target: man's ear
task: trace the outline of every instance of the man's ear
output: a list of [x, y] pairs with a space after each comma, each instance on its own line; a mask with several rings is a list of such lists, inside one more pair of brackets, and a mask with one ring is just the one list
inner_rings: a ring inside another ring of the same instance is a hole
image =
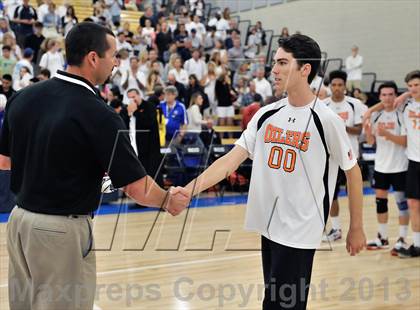
[[308, 77], [310, 75], [311, 71], [311, 65], [307, 63], [303, 65], [302, 64], [301, 70], [302, 76]]
[[98, 66], [99, 57], [97, 53], [93, 51], [91, 51], [85, 56], [86, 58], [87, 63], [92, 67], [96, 67], [95, 68]]

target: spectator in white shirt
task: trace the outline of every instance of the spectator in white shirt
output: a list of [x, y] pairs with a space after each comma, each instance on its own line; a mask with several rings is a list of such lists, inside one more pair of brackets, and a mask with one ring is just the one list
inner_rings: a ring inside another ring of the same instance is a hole
[[175, 77], [177, 82], [178, 82], [184, 85], [185, 86], [187, 86], [189, 81], [188, 80], [189, 75], [188, 74], [186, 70], [182, 68], [182, 61], [180, 57], [176, 57], [173, 64], [174, 64], [174, 68], [169, 71], [169, 74], [173, 74]]
[[263, 100], [264, 100], [268, 97], [272, 97], [272, 87], [270, 83], [265, 77], [265, 73], [264, 69], [258, 69], [257, 72], [257, 77], [253, 80], [255, 84], [256, 90], [256, 92], [262, 96]]
[[361, 88], [363, 58], [362, 56], [358, 54], [359, 49], [357, 46], [353, 46], [351, 50], [352, 51], [352, 55], [348, 57], [347, 58], [345, 64], [346, 69], [347, 73], [347, 85], [346, 85], [348, 90], [351, 91], [356, 88]]
[[124, 32], [123, 33], [122, 31], [117, 34], [116, 43], [116, 50], [119, 51], [122, 49], [126, 49], [127, 50], [131, 53], [133, 49], [130, 43], [126, 42], [126, 38]]
[[130, 69], [123, 72], [121, 79], [121, 85], [125, 92], [123, 102], [128, 103], [127, 90], [134, 89], [138, 89], [143, 98], [144, 96], [143, 92], [146, 84], [146, 77], [143, 72], [139, 71], [139, 61], [137, 57], [130, 57]]
[[198, 38], [202, 39], [204, 38], [206, 33], [206, 29], [204, 25], [200, 22], [200, 17], [196, 15], [194, 15], [193, 19], [194, 20], [186, 24], [186, 29], [191, 36], [191, 32], [193, 28], [194, 29], [196, 30], [197, 37], [200, 37]]
[[195, 74], [200, 82], [207, 73], [207, 68], [206, 64], [201, 58], [201, 54], [199, 50], [198, 49], [194, 49], [192, 53], [192, 58], [186, 61], [184, 65], [184, 69], [187, 71], [188, 75]]
[[18, 91], [24, 88], [29, 85], [30, 85], [30, 80], [31, 80], [33, 76], [30, 72], [28, 67], [24, 66], [22, 66], [20, 70], [19, 78], [15, 80], [14, 79], [13, 88], [16, 91]]
[[41, 68], [48, 69], [50, 72], [53, 78], [56, 74], [58, 70], [63, 70], [64, 68], [64, 60], [63, 56], [59, 50], [59, 45], [57, 41], [53, 39], [50, 39], [47, 44], [47, 49], [48, 51], [42, 55], [39, 65]]

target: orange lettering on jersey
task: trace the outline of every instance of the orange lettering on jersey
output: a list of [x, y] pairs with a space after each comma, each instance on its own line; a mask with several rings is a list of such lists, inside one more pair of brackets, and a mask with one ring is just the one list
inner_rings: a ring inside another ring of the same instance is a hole
[[310, 139], [310, 132], [303, 132], [302, 135], [300, 149], [301, 150], [305, 152], [308, 150]]
[[275, 126], [271, 124], [268, 124], [265, 131], [264, 140], [265, 143], [270, 143], [283, 144], [299, 149], [303, 151], [307, 151], [309, 146], [310, 136], [310, 132], [304, 132], [304, 133], [297, 131], [289, 130], [285, 130], [281, 128]]
[[384, 129], [388, 129], [392, 130], [395, 129], [395, 122], [378, 122], [378, 127], [383, 127]]
[[338, 114], [342, 119], [346, 121], [347, 119], [348, 121], [349, 116], [349, 112], [345, 111], [347, 112], [339, 112]]
[[408, 110], [408, 117], [411, 118], [420, 118], [420, 112], [418, 113], [415, 112], [417, 111]]

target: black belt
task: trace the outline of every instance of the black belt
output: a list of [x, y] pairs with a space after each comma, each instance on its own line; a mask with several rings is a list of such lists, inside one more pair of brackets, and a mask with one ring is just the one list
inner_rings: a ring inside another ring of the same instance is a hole
[[90, 217], [92, 220], [94, 217], [94, 212], [92, 212], [85, 214], [53, 214], [37, 212], [30, 210], [28, 210], [17, 205], [15, 205], [19, 208], [21, 208], [27, 211], [35, 213], [49, 215], [62, 216], [72, 218]]

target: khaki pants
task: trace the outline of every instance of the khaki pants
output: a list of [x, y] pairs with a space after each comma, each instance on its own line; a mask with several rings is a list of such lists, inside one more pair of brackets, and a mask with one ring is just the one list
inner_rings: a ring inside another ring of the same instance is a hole
[[346, 84], [346, 86], [347, 90], [352, 91], [357, 88], [361, 89], [361, 81], [359, 80], [350, 80], [350, 81], [348, 80]]
[[8, 240], [7, 244], [9, 257], [9, 302], [11, 310], [24, 309], [60, 310], [71, 309], [92, 309], [95, 297], [96, 283], [96, 264], [95, 251], [91, 251], [93, 247], [92, 228], [92, 219], [88, 216], [78, 216], [78, 218], [63, 216], [48, 215], [30, 212], [21, 208], [16, 207], [12, 210], [7, 227]]

